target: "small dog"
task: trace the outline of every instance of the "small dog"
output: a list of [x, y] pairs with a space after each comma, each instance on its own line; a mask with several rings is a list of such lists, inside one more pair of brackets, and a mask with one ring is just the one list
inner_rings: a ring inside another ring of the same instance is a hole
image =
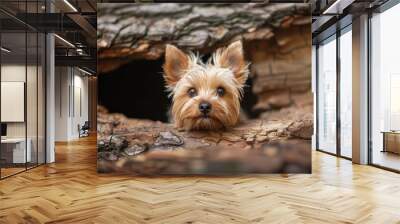
[[240, 113], [240, 101], [243, 95], [243, 88], [249, 74], [248, 65], [244, 59], [242, 41], [237, 41], [224, 48], [218, 49], [207, 63], [202, 63], [198, 57], [192, 53], [186, 54], [174, 46], [170, 45], [166, 45], [165, 62], [163, 67], [166, 84], [167, 89], [172, 97], [172, 107], [171, 112], [173, 121], [177, 129], [192, 130], [214, 130], [233, 126], [238, 122]]

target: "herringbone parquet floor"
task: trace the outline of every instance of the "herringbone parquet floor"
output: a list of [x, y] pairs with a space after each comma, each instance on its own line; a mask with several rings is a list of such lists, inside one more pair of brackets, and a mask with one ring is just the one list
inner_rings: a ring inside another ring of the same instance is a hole
[[348, 161], [318, 152], [313, 152], [313, 175], [265, 175], [222, 178], [210, 177], [170, 177], [144, 178], [110, 175], [100, 175], [96, 173], [96, 151], [94, 138], [87, 138], [81, 141], [57, 145], [57, 163], [43, 166], [7, 179], [0, 181], [0, 223], [158, 223], [309, 223], [400, 223], [400, 175], [368, 166], [353, 165]]

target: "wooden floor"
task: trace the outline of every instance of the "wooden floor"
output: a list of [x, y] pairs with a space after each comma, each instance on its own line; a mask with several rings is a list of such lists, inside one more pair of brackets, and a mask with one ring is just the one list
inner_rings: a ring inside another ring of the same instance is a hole
[[380, 165], [382, 166], [392, 168], [390, 169], [400, 170], [400, 155], [398, 154], [393, 153], [389, 152], [382, 152], [379, 150], [375, 150], [373, 156], [373, 160], [374, 164]]
[[1, 168], [1, 173], [2, 177], [6, 177], [17, 173], [22, 172], [26, 170], [24, 166], [23, 168]]
[[232, 177], [227, 178], [195, 177], [140, 178], [126, 176], [100, 175], [96, 173], [96, 150], [94, 138], [87, 138], [81, 141], [57, 145], [57, 163], [40, 167], [0, 181], [0, 223], [172, 223], [375, 223], [400, 223], [400, 175], [368, 166], [353, 165], [348, 161], [318, 152], [313, 152], [313, 175], [271, 175]]

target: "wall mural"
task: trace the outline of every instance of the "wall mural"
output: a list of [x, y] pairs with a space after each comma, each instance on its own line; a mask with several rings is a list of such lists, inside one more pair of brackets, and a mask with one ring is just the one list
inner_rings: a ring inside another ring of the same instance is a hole
[[249, 173], [311, 173], [311, 137], [313, 133], [313, 99], [311, 91], [311, 20], [309, 4], [281, 4], [259, 3], [233, 4], [160, 4], [102, 3], [98, 6], [98, 85], [99, 89], [98, 122], [98, 171], [128, 173], [140, 175], [225, 175]]

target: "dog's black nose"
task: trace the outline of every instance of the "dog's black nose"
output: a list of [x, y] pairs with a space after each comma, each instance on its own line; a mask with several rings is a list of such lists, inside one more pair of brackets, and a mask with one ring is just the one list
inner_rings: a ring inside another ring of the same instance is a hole
[[199, 109], [201, 113], [206, 114], [208, 114], [211, 110], [211, 104], [207, 102], [201, 102], [199, 105]]

